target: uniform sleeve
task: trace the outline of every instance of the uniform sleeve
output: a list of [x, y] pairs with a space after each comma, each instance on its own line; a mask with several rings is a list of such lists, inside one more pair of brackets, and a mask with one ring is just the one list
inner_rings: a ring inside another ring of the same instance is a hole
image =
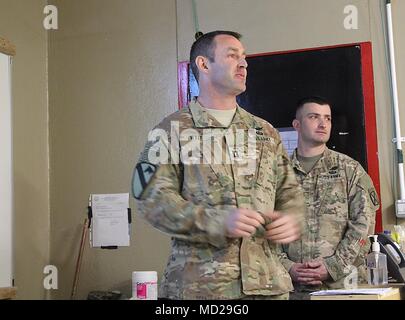
[[368, 235], [374, 231], [375, 213], [379, 206], [379, 200], [371, 179], [361, 166], [358, 165], [352, 179], [348, 193], [349, 201], [349, 218], [346, 231], [333, 256], [324, 259], [326, 266], [330, 275], [334, 281], [342, 278], [346, 275], [344, 271], [346, 266], [354, 265], [355, 261], [360, 258], [360, 262], [364, 258], [368, 251]]
[[304, 225], [305, 203], [302, 189], [297, 180], [286, 151], [280, 139], [277, 149], [277, 182], [276, 187], [275, 210], [288, 213], [295, 215], [303, 232]]
[[[298, 182], [293, 168], [287, 153], [280, 139], [278, 147], [277, 188], [275, 206], [275, 210], [295, 215], [296, 218], [301, 228], [301, 234], [304, 234], [305, 230], [305, 203], [302, 189]], [[283, 244], [280, 248], [279, 258], [285, 269], [289, 272], [290, 268], [295, 262], [289, 259], [288, 252], [289, 244]]]
[[280, 249], [280, 251], [278, 255], [280, 260], [280, 261], [286, 270], [289, 272], [292, 266], [295, 262], [289, 259], [287, 252], [288, 252], [288, 245], [282, 245]]
[[[173, 237], [194, 242], [207, 243], [217, 247], [221, 247], [225, 245], [227, 241], [225, 234], [225, 220], [232, 208], [229, 206], [220, 206], [212, 207], [196, 204], [183, 198], [181, 192], [183, 178], [182, 169], [182, 164], [164, 163], [157, 164], [152, 166], [148, 161], [148, 155], [151, 145], [148, 143], [133, 173], [132, 186], [132, 192], [135, 198], [139, 215], [157, 229]], [[144, 176], [142, 167], [154, 172], [151, 178]]]

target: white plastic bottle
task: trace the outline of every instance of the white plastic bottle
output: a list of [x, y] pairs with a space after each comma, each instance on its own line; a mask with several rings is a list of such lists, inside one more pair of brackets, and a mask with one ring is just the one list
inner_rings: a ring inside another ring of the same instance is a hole
[[377, 286], [382, 285], [388, 284], [387, 260], [386, 255], [380, 252], [380, 246], [377, 240], [377, 234], [369, 237], [373, 237], [374, 241], [372, 243], [372, 251], [367, 256], [367, 264], [368, 284]]

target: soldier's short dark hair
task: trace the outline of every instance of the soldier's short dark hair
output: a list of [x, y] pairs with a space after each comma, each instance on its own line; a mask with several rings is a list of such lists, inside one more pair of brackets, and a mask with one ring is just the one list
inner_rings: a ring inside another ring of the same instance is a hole
[[193, 44], [190, 51], [190, 65], [193, 73], [198, 83], [199, 72], [198, 68], [195, 62], [196, 57], [203, 56], [208, 58], [210, 62], [215, 62], [215, 43], [214, 38], [219, 35], [229, 35], [234, 37], [239, 40], [242, 36], [238, 32], [218, 30], [207, 33], [203, 34], [199, 37], [196, 40]]
[[329, 105], [332, 110], [332, 106], [331, 104], [326, 98], [319, 96], [309, 96], [307, 97], [301, 98], [296, 104], [296, 108], [295, 117], [297, 118], [299, 117], [299, 113], [302, 109], [305, 104], [310, 103], [315, 103], [321, 105]]

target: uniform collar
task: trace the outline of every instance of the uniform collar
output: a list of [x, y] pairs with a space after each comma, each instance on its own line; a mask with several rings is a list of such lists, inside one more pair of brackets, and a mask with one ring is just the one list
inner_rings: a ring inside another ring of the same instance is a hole
[[[315, 168], [322, 163], [326, 168], [328, 170], [332, 169], [337, 167], [339, 162], [338, 159], [338, 155], [326, 147], [322, 157], [320, 158], [314, 168]], [[301, 166], [299, 160], [298, 162], [297, 153], [297, 148], [296, 148], [293, 153], [291, 157], [291, 161], [293, 168], [294, 168], [300, 171], [305, 172]]]
[[[196, 128], [229, 128], [223, 125], [207, 112], [200, 104], [196, 98], [190, 102], [189, 107], [194, 123]], [[261, 129], [262, 127], [254, 118], [254, 117], [242, 108], [237, 104], [235, 114], [232, 121], [230, 125], [235, 124], [246, 129], [253, 128], [257, 129]]]

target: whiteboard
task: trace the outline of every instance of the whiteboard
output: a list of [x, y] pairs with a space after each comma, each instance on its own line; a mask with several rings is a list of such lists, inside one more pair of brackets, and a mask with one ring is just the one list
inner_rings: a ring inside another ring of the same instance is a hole
[[12, 241], [13, 202], [12, 165], [12, 136], [11, 97], [11, 57], [4, 54], [0, 53], [0, 149], [0, 238], [0, 287], [12, 287], [12, 272], [13, 268]]

